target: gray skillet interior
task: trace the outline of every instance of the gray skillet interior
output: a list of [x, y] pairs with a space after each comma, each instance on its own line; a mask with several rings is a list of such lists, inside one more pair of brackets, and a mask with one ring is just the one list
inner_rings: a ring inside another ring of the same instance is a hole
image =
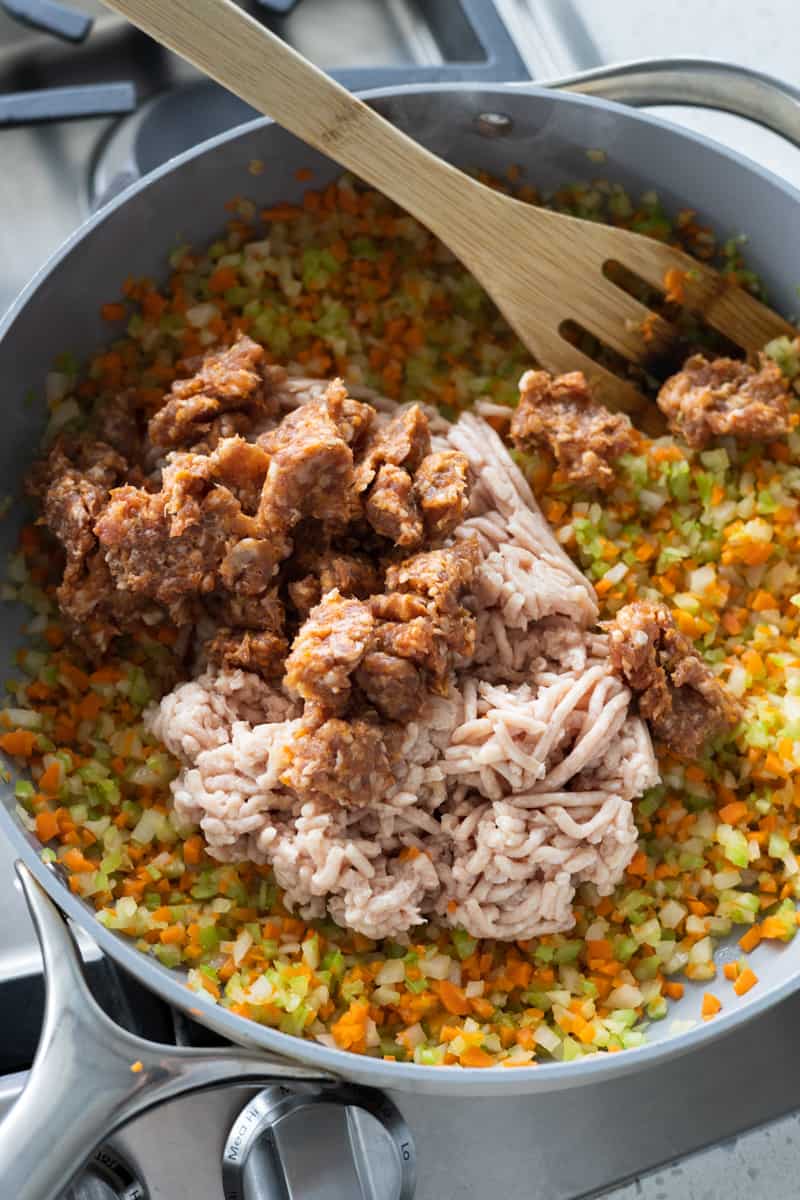
[[[638, 192], [654, 187], [668, 211], [689, 205], [721, 234], [749, 233], [749, 260], [766, 281], [772, 302], [789, 316], [796, 310], [800, 267], [800, 245], [796, 236], [799, 194], [776, 177], [730, 151], [664, 122], [607, 102], [525, 87], [474, 90], [461, 84], [374, 92], [369, 98], [380, 111], [428, 147], [456, 164], [502, 174], [511, 164], [522, 166], [525, 179], [545, 189], [576, 179], [608, 178]], [[165, 277], [167, 255], [179, 242], [209, 242], [226, 221], [225, 201], [242, 194], [262, 204], [298, 200], [304, 188], [294, 178], [298, 167], [313, 167], [315, 188], [339, 174], [338, 168], [277, 127], [260, 120], [207, 143], [161, 168], [99, 213], [69, 241], [32, 283], [0, 325], [0, 372], [7, 423], [0, 438], [0, 476], [3, 492], [19, 497], [23, 474], [34, 456], [43, 425], [44, 405], [23, 402], [30, 388], [41, 397], [45, 373], [57, 355], [68, 349], [80, 358], [109, 340], [109, 326], [99, 318], [100, 304], [116, 297], [127, 275]], [[36, 847], [15, 817], [13, 788], [4, 786], [0, 826], [65, 912], [86, 926], [102, 947], [166, 1000], [183, 1008], [203, 1006], [203, 1021], [231, 1039], [332, 1070], [366, 1085], [422, 1092], [479, 1095], [537, 1092], [568, 1087], [656, 1064], [665, 1055], [689, 1051], [700, 1042], [728, 1031], [794, 989], [800, 968], [800, 939], [778, 950], [762, 946], [751, 958], [761, 981], [744, 1000], [735, 1000], [728, 984], [718, 981], [713, 988], [726, 1001], [722, 1015], [705, 1025], [698, 1017], [702, 988], [691, 986], [667, 1019], [652, 1026], [646, 1047], [621, 1054], [511, 1071], [446, 1070], [370, 1060], [294, 1039], [234, 1016], [188, 992], [180, 976], [134, 950], [132, 944], [96, 924], [89, 906], [72, 896], [55, 873], [41, 864]], [[5, 605], [0, 624], [0, 662], [12, 663], [25, 613]], [[488, 138], [479, 133], [476, 117], [487, 112], [508, 114], [513, 122], [506, 136]], [[15, 545], [23, 509], [17, 503], [0, 526], [0, 556]], [[265, 171], [255, 178], [247, 169], [254, 158], [264, 161]], [[738, 956], [734, 941], [720, 951], [721, 960]], [[675, 1020], [697, 1022], [693, 1028], [675, 1033]], [[606, 158], [600, 165], [586, 150], [604, 150]]]

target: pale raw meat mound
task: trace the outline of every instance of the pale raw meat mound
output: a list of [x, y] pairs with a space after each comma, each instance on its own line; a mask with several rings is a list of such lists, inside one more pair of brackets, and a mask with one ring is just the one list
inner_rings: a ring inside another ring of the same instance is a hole
[[638, 842], [630, 801], [659, 780], [647, 727], [635, 713], [629, 688], [612, 672], [606, 636], [593, 631], [598, 611], [593, 589], [556, 542], [521, 473], [494, 432], [483, 420], [466, 414], [453, 426], [431, 423], [433, 454], [456, 451], [467, 457], [472, 481], [469, 507], [449, 542], [477, 544], [477, 563], [463, 603], [477, 631], [474, 653], [465, 660], [456, 655], [413, 719], [384, 726], [392, 783], [364, 804], [337, 803], [328, 796], [294, 792], [286, 782], [308, 719], [283, 685], [240, 672], [207, 673], [175, 689], [147, 714], [150, 728], [185, 765], [172, 787], [175, 807], [183, 820], [199, 824], [211, 855], [223, 861], [248, 859], [271, 865], [288, 904], [308, 919], [325, 915], [374, 939], [402, 935], [427, 920], [462, 927], [474, 936], [513, 940], [571, 928], [575, 890], [584, 881], [608, 895], [621, 879]]

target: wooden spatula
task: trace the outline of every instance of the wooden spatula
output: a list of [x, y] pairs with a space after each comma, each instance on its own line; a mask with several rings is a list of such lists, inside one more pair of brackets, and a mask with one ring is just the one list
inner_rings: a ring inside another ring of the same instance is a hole
[[[726, 282], [717, 272], [680, 251], [640, 235], [534, 207], [492, 191], [418, 145], [284, 43], [229, 0], [105, 0], [114, 9], [260, 111], [394, 200], [436, 234], [477, 278], [538, 362], [554, 372], [582, 369], [593, 382], [595, 394], [611, 407], [634, 410], [643, 404], [642, 393], [586, 356], [561, 335], [566, 321], [575, 322], [633, 363], [642, 363], [677, 337], [676, 328], [603, 276], [604, 265], [614, 259], [659, 290], [671, 268], [687, 273], [683, 287], [685, 304], [746, 351], [755, 352], [773, 337], [797, 332], [788, 323], [743, 290]], [[646, 343], [640, 329], [647, 318], [649, 335]]]

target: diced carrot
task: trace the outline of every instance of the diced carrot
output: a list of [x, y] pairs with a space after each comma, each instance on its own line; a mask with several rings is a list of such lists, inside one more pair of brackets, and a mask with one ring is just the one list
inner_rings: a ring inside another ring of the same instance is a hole
[[101, 315], [104, 320], [109, 321], [119, 321], [124, 319], [126, 315], [126, 310], [124, 305], [120, 303], [106, 303], [101, 306]]
[[185, 939], [186, 935], [185, 928], [179, 922], [160, 931], [159, 936], [159, 940], [164, 944], [181, 944]]
[[160, 906], [151, 913], [152, 920], [158, 923], [170, 923], [172, 920], [172, 912], [170, 906]]
[[786, 928], [783, 921], [777, 917], [769, 916], [764, 919], [761, 925], [760, 933], [762, 938], [767, 939], [773, 939], [778, 938], [782, 939], [786, 937]]
[[435, 989], [443, 1005], [450, 1013], [461, 1016], [469, 1014], [471, 1008], [470, 1003], [462, 989], [448, 980], [441, 980]]
[[758, 982], [758, 978], [750, 967], [745, 967], [734, 983], [734, 991], [739, 996], [743, 995], [753, 987]]
[[584, 1021], [576, 1028], [575, 1032], [578, 1039], [582, 1044], [588, 1045], [593, 1043], [596, 1033], [595, 1025], [590, 1021]]
[[634, 856], [627, 868], [627, 874], [642, 877], [647, 875], [648, 860], [646, 854], [642, 851], [638, 851]]
[[749, 953], [753, 951], [759, 944], [762, 938], [762, 933], [759, 925], [754, 924], [743, 934], [738, 943], [740, 947], [744, 952]]
[[684, 993], [684, 987], [682, 983], [669, 981], [663, 984], [663, 991], [670, 999], [677, 1000], [681, 999]]
[[233, 267], [225, 266], [227, 267], [219, 267], [213, 272], [208, 281], [209, 291], [213, 294], [220, 294], [237, 285], [238, 281], [238, 275], [236, 271]]
[[533, 971], [532, 963], [521, 960], [507, 964], [505, 971], [507, 977], [515, 987], [526, 988], [530, 981]]
[[484, 1068], [493, 1066], [495, 1061], [491, 1055], [479, 1047], [475, 1046], [471, 1046], [466, 1049], [460, 1057], [461, 1066], [477, 1068]]
[[468, 1000], [472, 1010], [476, 1016], [483, 1020], [490, 1020], [494, 1014], [494, 1007], [489, 1000], [483, 997], [475, 997]]
[[20, 757], [31, 757], [36, 743], [36, 734], [28, 730], [18, 729], [0, 736], [0, 748], [9, 754]]
[[85, 858], [81, 851], [76, 848], [72, 848], [64, 854], [62, 861], [70, 871], [78, 873], [84, 873], [96, 870], [96, 864]]
[[36, 832], [39, 839], [43, 842], [48, 842], [57, 836], [59, 830], [58, 819], [52, 811], [46, 810], [37, 814], [36, 819]]
[[735, 981], [739, 974], [739, 965], [735, 962], [723, 964], [723, 973], [726, 979], [730, 981]]
[[186, 840], [183, 845], [183, 854], [184, 862], [189, 865], [196, 865], [201, 861], [204, 847], [204, 842], [202, 837], [198, 835], [193, 835]]
[[145, 316], [157, 319], [161, 316], [167, 306], [167, 302], [157, 291], [150, 291], [143, 296], [140, 302], [142, 311]]
[[705, 993], [703, 997], [701, 1009], [702, 1016], [707, 1020], [717, 1014], [721, 1009], [722, 1005], [718, 998], [713, 993]]
[[745, 669], [752, 675], [757, 677], [763, 675], [765, 670], [763, 660], [760, 654], [752, 648], [748, 648], [741, 656], [741, 662]]
[[756, 612], [767, 611], [771, 609], [778, 609], [780, 606], [775, 597], [765, 590], [758, 589], [750, 600], [750, 608]]
[[59, 763], [55, 762], [50, 764], [43, 773], [39, 781], [39, 786], [42, 791], [52, 794], [58, 791], [61, 781], [61, 767]]
[[685, 299], [685, 286], [687, 275], [685, 271], [674, 267], [666, 271], [664, 276], [665, 300], [671, 303], [678, 304], [682, 304]]
[[611, 942], [606, 939], [594, 939], [586, 942], [587, 952], [589, 959], [596, 960], [610, 960], [614, 958], [614, 952]]
[[288, 204], [282, 204], [271, 208], [262, 210], [261, 215], [263, 220], [268, 221], [289, 221], [295, 219], [302, 213], [302, 209]]
[[726, 824], [735, 825], [746, 816], [748, 811], [747, 806], [743, 801], [736, 801], [727, 804], [719, 810], [718, 814], [721, 820]]

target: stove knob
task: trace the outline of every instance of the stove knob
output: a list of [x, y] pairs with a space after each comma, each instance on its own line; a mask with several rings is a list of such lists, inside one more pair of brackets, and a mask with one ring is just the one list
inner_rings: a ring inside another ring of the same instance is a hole
[[410, 1132], [395, 1105], [379, 1092], [347, 1085], [326, 1089], [292, 1090], [274, 1085], [261, 1092], [248, 1104], [235, 1121], [225, 1147], [222, 1172], [224, 1200], [302, 1200], [313, 1196], [317, 1200], [412, 1200], [416, 1181], [416, 1156]]
[[144, 1186], [136, 1177], [128, 1163], [120, 1156], [116, 1150], [107, 1145], [100, 1145], [81, 1173], [63, 1195], [62, 1200], [147, 1200], [147, 1193]]

